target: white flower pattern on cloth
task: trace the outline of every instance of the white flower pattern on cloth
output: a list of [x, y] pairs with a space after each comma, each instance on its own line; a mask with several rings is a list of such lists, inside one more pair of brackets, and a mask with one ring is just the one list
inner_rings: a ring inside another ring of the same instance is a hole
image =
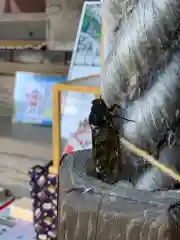
[[48, 167], [46, 167], [36, 166], [29, 170], [30, 182], [31, 196], [33, 200], [34, 223], [34, 225], [36, 233], [36, 239], [39, 240], [56, 240], [57, 232], [56, 234], [57, 226], [57, 180], [56, 176], [48, 173]]

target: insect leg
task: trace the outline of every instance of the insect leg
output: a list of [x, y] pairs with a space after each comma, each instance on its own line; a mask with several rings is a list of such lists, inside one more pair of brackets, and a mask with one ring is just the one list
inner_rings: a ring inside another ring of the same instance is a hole
[[136, 122], [133, 120], [131, 120], [124, 117], [122, 117], [116, 114], [115, 114], [111, 116], [113, 117], [111, 118], [118, 118], [122, 119], [126, 121], [132, 122]]
[[109, 108], [109, 111], [113, 112], [114, 111], [116, 107], [120, 109], [122, 109], [120, 108], [122, 107], [117, 104], [113, 104], [115, 105], [111, 105], [113, 106]]

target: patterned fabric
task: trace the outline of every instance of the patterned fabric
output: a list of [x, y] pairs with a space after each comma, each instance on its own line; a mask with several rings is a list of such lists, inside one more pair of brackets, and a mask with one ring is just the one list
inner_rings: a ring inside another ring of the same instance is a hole
[[34, 224], [36, 233], [37, 240], [56, 240], [57, 230], [57, 178], [56, 176], [48, 173], [48, 167], [50, 166], [43, 167], [39, 166], [35, 166], [29, 171], [30, 181], [30, 189], [31, 195], [33, 202]]

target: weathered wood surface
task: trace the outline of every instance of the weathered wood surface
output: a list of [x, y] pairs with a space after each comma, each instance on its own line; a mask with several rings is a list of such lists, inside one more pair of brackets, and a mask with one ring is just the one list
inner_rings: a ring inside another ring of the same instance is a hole
[[49, 49], [58, 50], [70, 51], [73, 49], [77, 31], [83, 4], [84, 1], [80, 0], [46, 0], [46, 10], [48, 22], [47, 25], [47, 36], [46, 36], [48, 47]]
[[[51, 75], [55, 75], [59, 74], [64, 76], [68, 74], [68, 69], [70, 68], [66, 65], [64, 65], [65, 61], [65, 53], [61, 51], [38, 50], [34, 50], [30, 49], [23, 50], [6, 50], [0, 49], [0, 74], [3, 74], [14, 75], [16, 71], [21, 71], [34, 72], [46, 74]], [[8, 81], [8, 79], [5, 80]]]
[[[45, 64], [49, 63], [61, 65], [67, 60], [65, 54], [66, 56], [65, 52], [60, 51], [38, 50], [32, 50], [28, 49], [30, 50], [13, 50], [13, 60], [14, 62], [29, 63], [45, 63]], [[1, 57], [1, 53], [0, 51], [0, 55]], [[70, 57], [69, 58], [70, 60]]]
[[62, 51], [41, 50], [27, 49], [0, 49], [0, 61], [3, 62], [7, 62], [9, 61], [19, 63], [46, 63], [44, 64], [50, 63], [54, 64], [63, 65], [69, 61], [70, 61], [71, 56], [71, 52], [68, 52], [68, 55], [66, 52]]
[[35, 13], [31, 12], [33, 13], [18, 13], [14, 14], [10, 13], [1, 13], [0, 16], [0, 21], [1, 23], [10, 22], [10, 23], [14, 22], [18, 23], [27, 22], [37, 22], [46, 21], [46, 17], [47, 18], [45, 11], [44, 13]]
[[46, 42], [41, 40], [0, 40], [0, 49], [6, 50], [7, 48], [7, 50], [12, 49], [32, 49], [39, 50], [43, 48], [45, 45], [46, 47]]
[[[78, 192], [72, 192], [68, 194], [63, 198], [62, 199], [61, 206], [58, 206], [59, 210], [59, 217], [61, 214], [61, 221], [58, 221], [59, 225], [58, 233], [58, 237], [57, 240], [64, 240], [62, 239], [71, 240], [82, 240], [86, 239], [91, 240], [95, 240], [96, 238], [96, 233], [97, 235], [96, 229], [98, 218], [99, 206], [101, 202], [102, 197], [99, 195], [93, 196], [95, 195], [89, 194], [82, 194], [77, 191]], [[74, 199], [74, 201], [71, 200]]]
[[11, 116], [12, 112], [13, 95], [14, 89], [14, 82], [15, 78], [11, 76], [2, 76], [1, 74], [0, 79], [0, 116]]
[[65, 235], [67, 240], [76, 239], [81, 240], [88, 239], [107, 240], [111, 239], [132, 240], [146, 239], [151, 240], [172, 240], [179, 240], [179, 235], [174, 238], [171, 237], [171, 233], [172, 223], [169, 222], [168, 213], [169, 206], [173, 203], [179, 201], [180, 197], [180, 191], [162, 191], [156, 192], [140, 191], [136, 189], [130, 184], [121, 181], [114, 185], [109, 185], [86, 175], [86, 168], [91, 158], [91, 151], [87, 150], [83, 150], [67, 155], [62, 162], [59, 173], [59, 198], [58, 209], [59, 213], [58, 240], [64, 239]]
[[[0, 13], [0, 40], [12, 40], [16, 41], [19, 40], [34, 41], [38, 41], [47, 42], [49, 49], [55, 50], [72, 51], [73, 49], [77, 31], [83, 4], [84, 1], [80, 0], [46, 0], [46, 13], [18, 13], [14, 14], [6, 13]], [[14, 43], [13, 46], [18, 45]], [[20, 42], [24, 45], [25, 43]]]
[[45, 12], [45, 0], [1, 0], [0, 3], [0, 14], [5, 13], [12, 13], [17, 14], [21, 12], [29, 13], [38, 12]]
[[18, 71], [30, 72], [46, 74], [51, 75], [59, 74], [59, 76], [67, 76], [68, 72], [68, 66], [61, 66], [58, 64], [53, 64], [47, 63], [49, 64], [37, 63], [26, 63], [8, 62], [0, 62], [0, 72], [1, 74], [16, 75], [14, 74]]
[[15, 17], [13, 14], [3, 15], [0, 16], [0, 30], [1, 28], [0, 35], [0, 40], [31, 40], [37, 41], [35, 40], [44, 41], [46, 40], [46, 15], [45, 13], [43, 14], [28, 14], [26, 18], [26, 14], [17, 14]]

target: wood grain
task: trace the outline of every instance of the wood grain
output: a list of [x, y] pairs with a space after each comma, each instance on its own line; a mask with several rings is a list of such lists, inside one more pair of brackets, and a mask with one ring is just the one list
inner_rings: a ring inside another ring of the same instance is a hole
[[[91, 159], [91, 151], [87, 150], [80, 151], [64, 156], [59, 172], [59, 197], [58, 212], [59, 210], [58, 240], [63, 239], [65, 235], [67, 240], [71, 240], [72, 236], [76, 239], [81, 240], [86, 239], [107, 240], [111, 239], [132, 240], [141, 240], [145, 239], [152, 240], [172, 240], [170, 239], [179, 240], [179, 235], [174, 238], [170, 237], [172, 227], [169, 222], [169, 218], [168, 209], [171, 204], [179, 201], [180, 194], [179, 191], [159, 191], [157, 192], [139, 191], [129, 184], [120, 180], [118, 184], [110, 185], [89, 176], [87, 176], [86, 170], [87, 164]], [[97, 214], [95, 218], [95, 213]]]
[[35, 41], [39, 40], [44, 41], [46, 40], [46, 19], [41, 20], [37, 21], [14, 21], [12, 17], [12, 22], [9, 18], [7, 21], [0, 21], [0, 30], [1, 28], [0, 35], [0, 39], [3, 40], [28, 40]]
[[45, 21], [47, 17], [46, 13], [35, 13], [31, 12], [33, 13], [18, 13], [14, 14], [10, 13], [6, 13], [0, 14], [0, 22], [20, 22], [18, 23], [25, 22], [34, 22]]
[[[14, 14], [8, 13], [0, 14], [0, 37], [1, 41], [20, 41], [23, 46], [26, 43], [22, 41], [31, 41], [34, 46], [33, 41], [38, 41], [47, 42], [48, 48], [52, 50], [72, 51], [73, 49], [79, 22], [82, 8], [84, 1], [80, 0], [69, 1], [59, 0], [46, 0], [46, 13], [18, 13]], [[13, 45], [17, 45], [17, 42], [12, 44]], [[8, 46], [10, 44], [7, 42]]]
[[70, 51], [73, 49], [77, 31], [79, 23], [81, 13], [83, 2], [82, 0], [67, 1], [63, 0], [47, 0], [46, 11], [48, 20], [47, 27], [47, 36], [46, 34], [47, 44], [49, 49], [58, 50], [63, 50]]
[[0, 72], [1, 74], [14, 75], [18, 71], [30, 72], [46, 74], [52, 75], [57, 74], [59, 74], [59, 76], [67, 76], [68, 72], [68, 66], [61, 66], [58, 64], [47, 64], [29, 63], [23, 64], [25, 63], [7, 62], [0, 62]]
[[25, 12], [29, 13], [36, 12], [44, 12], [45, 10], [45, 0], [1, 0], [0, 3], [0, 14], [3, 13], [10, 13], [17, 14], [21, 12]]

